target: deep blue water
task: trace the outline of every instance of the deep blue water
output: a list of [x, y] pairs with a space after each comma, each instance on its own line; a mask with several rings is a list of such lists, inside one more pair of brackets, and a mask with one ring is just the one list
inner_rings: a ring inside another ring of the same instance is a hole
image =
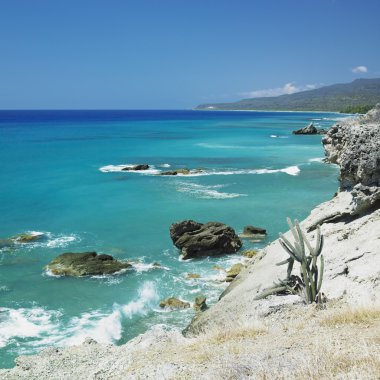
[[[44, 233], [44, 238], [36, 243], [0, 250], [0, 367], [11, 367], [16, 355], [35, 352], [51, 343], [62, 346], [81, 342], [86, 335], [103, 342], [121, 344], [159, 322], [183, 327], [191, 320], [194, 311], [168, 312], [158, 309], [159, 300], [169, 296], [176, 296], [191, 302], [199, 294], [206, 294], [209, 304], [214, 303], [226, 285], [218, 280], [224, 276], [212, 268], [215, 263], [225, 268], [242, 259], [240, 254], [182, 262], [169, 237], [169, 224], [184, 219], [194, 219], [202, 222], [221, 221], [241, 232], [245, 225], [252, 224], [268, 228], [268, 238], [260, 243], [245, 242], [245, 248], [260, 248], [286, 229], [285, 217], [304, 218], [315, 205], [330, 198], [337, 188], [337, 168], [320, 162], [323, 155], [320, 136], [294, 136], [290, 132], [313, 121], [323, 127], [331, 126], [340, 115], [309, 113], [174, 111], [0, 111], [0, 239], [31, 231]], [[62, 252], [81, 252], [90, 250], [110, 254], [119, 259], [134, 261], [134, 270], [125, 274], [106, 277], [68, 278], [48, 276], [43, 267]], [[160, 171], [184, 167], [191, 169], [203, 168], [201, 175], [165, 177], [155, 175]], [[148, 173], [121, 172], [119, 165], [146, 163], [153, 167]], [[186, 273], [198, 273], [202, 278], [191, 280], [186, 279]], [[165, 269], [152, 269], [152, 262], [159, 262]]]

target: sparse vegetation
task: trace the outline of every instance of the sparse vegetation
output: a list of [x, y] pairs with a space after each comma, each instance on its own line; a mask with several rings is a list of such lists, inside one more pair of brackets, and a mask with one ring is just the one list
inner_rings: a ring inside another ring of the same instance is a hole
[[352, 325], [369, 324], [376, 320], [380, 320], [380, 307], [362, 307], [357, 309], [346, 308], [326, 317], [321, 320], [320, 325], [328, 327], [333, 327], [345, 325]]
[[[275, 265], [283, 265], [287, 264], [287, 279], [281, 280], [272, 287], [266, 290], [255, 299], [265, 298], [270, 295], [287, 292], [293, 294], [303, 295], [307, 303], [322, 302], [321, 290], [324, 267], [324, 259], [321, 253], [323, 246], [323, 236], [321, 235], [319, 225], [317, 228], [317, 234], [315, 248], [312, 247], [305, 234], [301, 229], [297, 220], [293, 224], [288, 217], [287, 222], [294, 238], [294, 243], [292, 243], [281, 233], [279, 242], [289, 255], [291, 257]], [[293, 266], [296, 260], [300, 265], [300, 276], [292, 275]], [[320, 265], [318, 269], [317, 260], [320, 256]], [[309, 251], [309, 255], [306, 254], [306, 247]]]

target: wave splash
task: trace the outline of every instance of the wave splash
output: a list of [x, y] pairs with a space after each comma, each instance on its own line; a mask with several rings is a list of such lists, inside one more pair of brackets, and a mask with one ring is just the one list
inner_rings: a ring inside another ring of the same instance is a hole
[[113, 311], [109, 314], [98, 310], [82, 314], [80, 317], [71, 318], [67, 324], [61, 321], [63, 314], [59, 311], [46, 310], [40, 307], [12, 309], [8, 308], [0, 308], [0, 349], [12, 344], [17, 346], [19, 341], [26, 338], [29, 338], [27, 343], [23, 343], [23, 353], [34, 352], [35, 348], [51, 345], [62, 346], [68, 346], [82, 343], [86, 337], [90, 337], [101, 343], [106, 343], [111, 344], [116, 342], [121, 339], [123, 330], [123, 320], [127, 318], [130, 319], [137, 315], [146, 315], [157, 303], [159, 297], [154, 283], [150, 281], [146, 281], [139, 290], [137, 300], [132, 301], [124, 305], [114, 305]]

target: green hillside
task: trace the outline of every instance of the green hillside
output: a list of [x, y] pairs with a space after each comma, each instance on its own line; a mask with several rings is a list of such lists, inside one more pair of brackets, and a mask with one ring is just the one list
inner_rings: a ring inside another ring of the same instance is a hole
[[309, 111], [324, 111], [343, 112], [347, 110], [360, 109], [380, 103], [380, 78], [375, 78], [371, 79], [357, 79], [350, 83], [342, 84], [336, 84], [312, 90], [300, 92], [288, 95], [283, 95], [275, 97], [268, 97], [245, 99], [231, 103], [203, 104], [196, 107], [196, 109], [203, 110], [248, 110]]

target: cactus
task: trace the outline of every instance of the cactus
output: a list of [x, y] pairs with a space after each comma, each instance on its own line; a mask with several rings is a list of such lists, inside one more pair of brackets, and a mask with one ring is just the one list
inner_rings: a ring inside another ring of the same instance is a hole
[[[272, 294], [287, 293], [299, 294], [304, 292], [307, 303], [320, 302], [321, 298], [321, 288], [323, 279], [324, 265], [324, 258], [321, 254], [324, 240], [320, 232], [320, 226], [317, 227], [317, 233], [315, 246], [314, 249], [308, 240], [305, 234], [301, 229], [297, 220], [293, 224], [289, 218], [286, 218], [294, 239], [293, 245], [285, 236], [280, 233], [279, 241], [281, 245], [289, 255], [289, 258], [275, 265], [283, 265], [287, 264], [287, 276], [285, 280], [279, 280], [279, 283], [274, 283], [273, 287], [266, 289], [263, 293], [256, 297], [256, 299], [262, 299]], [[300, 276], [291, 275], [295, 260], [300, 264]], [[317, 260], [320, 256], [320, 265], [318, 269]], [[308, 255], [306, 251], [306, 247], [309, 252]]]

